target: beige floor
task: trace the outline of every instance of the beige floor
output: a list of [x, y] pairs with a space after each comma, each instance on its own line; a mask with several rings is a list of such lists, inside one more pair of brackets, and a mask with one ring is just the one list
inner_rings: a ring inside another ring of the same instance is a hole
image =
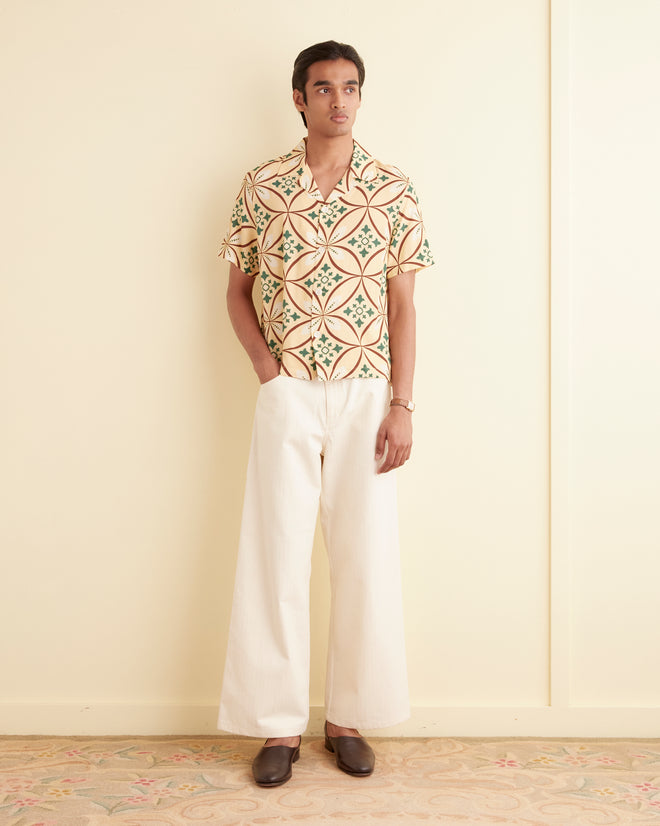
[[13, 738], [0, 739], [0, 825], [5, 826], [89, 826], [112, 823], [135, 826], [175, 826], [200, 823], [209, 826], [296, 824], [500, 824], [582, 826], [609, 826], [613, 824], [660, 824], [660, 740], [569, 740], [440, 738], [424, 739], [371, 739], [377, 758], [377, 769], [370, 778], [353, 778], [339, 772], [320, 738], [305, 738], [292, 780], [277, 789], [260, 789], [251, 782], [250, 763], [262, 741], [233, 738]]

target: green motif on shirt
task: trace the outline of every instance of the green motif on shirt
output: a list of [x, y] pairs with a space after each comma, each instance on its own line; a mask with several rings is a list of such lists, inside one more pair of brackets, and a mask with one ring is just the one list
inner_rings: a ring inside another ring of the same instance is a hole
[[287, 229], [284, 233], [282, 242], [278, 248], [278, 251], [282, 253], [284, 262], [289, 262], [294, 256], [295, 252], [301, 252], [304, 248], [299, 242], [296, 244], [294, 243], [295, 239], [293, 235]]
[[338, 344], [333, 345], [331, 340], [324, 334], [318, 339], [319, 345], [315, 350], [317, 360], [322, 362], [326, 367], [330, 366], [335, 355], [341, 352], [343, 348]]
[[300, 320], [301, 316], [288, 302], [284, 301], [283, 304], [283, 322], [285, 327], [291, 322], [295, 322]]
[[319, 289], [324, 298], [332, 288], [334, 284], [338, 283], [342, 277], [338, 274], [333, 272], [329, 265], [326, 262], [315, 275], [305, 280], [304, 284], [311, 290], [315, 288]]
[[262, 273], [261, 284], [263, 303], [269, 304], [271, 301], [273, 296], [279, 285], [279, 281], [275, 279], [271, 276], [265, 273]]
[[344, 309], [344, 313], [352, 319], [356, 327], [361, 328], [369, 318], [375, 315], [375, 311], [366, 301], [362, 295], [357, 297], [356, 301], [349, 305]]
[[346, 212], [347, 208], [342, 204], [337, 206], [333, 205], [325, 205], [323, 213], [325, 217], [322, 222], [325, 224], [328, 229], [331, 229], [335, 221], [337, 220]]
[[276, 179], [273, 183], [273, 185], [284, 192], [288, 196], [294, 192], [297, 185], [297, 178], [293, 174]]
[[369, 251], [381, 245], [380, 239], [375, 236], [368, 225], [365, 224], [362, 229], [358, 231], [349, 239], [348, 243], [356, 249], [363, 257], [367, 255]]
[[254, 208], [254, 215], [255, 223], [257, 230], [260, 235], [264, 226], [271, 220], [271, 215], [266, 211], [257, 203]]
[[241, 249], [240, 255], [243, 266], [240, 268], [247, 273], [252, 273], [258, 268], [258, 254], [255, 248], [253, 247], [246, 251]]
[[248, 224], [249, 220], [242, 196], [237, 201], [232, 212], [231, 224], [232, 228], [237, 228], [241, 226], [241, 224]]

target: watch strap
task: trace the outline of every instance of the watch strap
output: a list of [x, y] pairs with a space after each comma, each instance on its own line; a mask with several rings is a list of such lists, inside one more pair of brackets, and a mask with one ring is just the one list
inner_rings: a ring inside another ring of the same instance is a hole
[[390, 402], [390, 406], [398, 405], [404, 407], [412, 413], [415, 409], [416, 405], [413, 401], [397, 397], [393, 397]]

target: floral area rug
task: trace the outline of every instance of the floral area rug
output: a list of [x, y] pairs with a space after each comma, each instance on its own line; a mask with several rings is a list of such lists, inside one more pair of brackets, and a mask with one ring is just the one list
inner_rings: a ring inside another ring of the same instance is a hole
[[0, 740], [0, 825], [5, 826], [90, 826], [113, 823], [124, 826], [178, 826], [182, 825], [233, 826], [281, 824], [404, 824], [518, 824], [528, 826], [609, 826], [613, 824], [660, 824], [660, 740], [586, 740], [475, 738], [371, 739], [377, 762], [373, 776], [358, 779], [341, 773], [319, 738], [303, 738], [301, 757], [288, 784], [272, 789], [257, 788], [251, 778], [251, 762], [262, 742], [239, 738], [54, 738], [10, 737]]

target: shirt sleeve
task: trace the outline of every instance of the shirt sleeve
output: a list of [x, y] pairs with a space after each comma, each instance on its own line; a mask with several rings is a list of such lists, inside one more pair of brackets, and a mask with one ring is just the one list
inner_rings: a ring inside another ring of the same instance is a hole
[[395, 276], [403, 272], [422, 269], [433, 265], [434, 261], [427, 238], [418, 197], [412, 184], [408, 179], [408, 184], [398, 203], [396, 215], [393, 224], [386, 270], [386, 274], [388, 278]]
[[247, 275], [254, 277], [259, 274], [259, 254], [258, 235], [253, 215], [252, 205], [248, 185], [248, 175], [243, 182], [232, 211], [230, 225], [222, 241], [218, 256], [234, 264]]

